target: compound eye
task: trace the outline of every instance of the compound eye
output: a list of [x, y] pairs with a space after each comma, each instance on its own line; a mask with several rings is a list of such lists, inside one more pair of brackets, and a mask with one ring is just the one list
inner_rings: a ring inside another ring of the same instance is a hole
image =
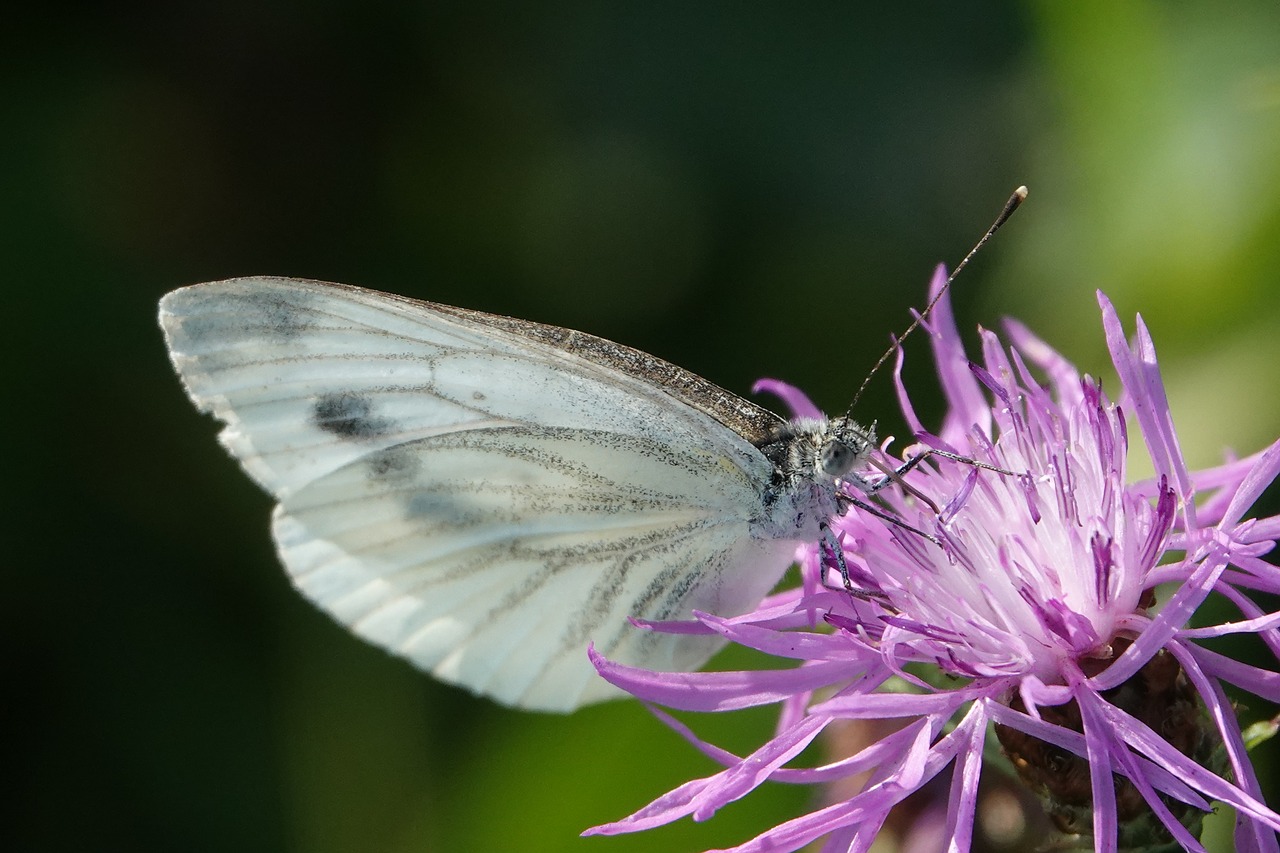
[[833, 440], [826, 443], [820, 451], [820, 465], [824, 473], [832, 477], [842, 477], [848, 473], [856, 463], [857, 453], [845, 443]]

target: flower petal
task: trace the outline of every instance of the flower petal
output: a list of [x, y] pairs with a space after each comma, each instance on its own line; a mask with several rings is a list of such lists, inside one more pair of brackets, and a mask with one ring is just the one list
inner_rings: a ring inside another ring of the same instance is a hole
[[1135, 675], [1161, 648], [1165, 647], [1209, 594], [1227, 564], [1226, 555], [1214, 547], [1209, 557], [1203, 560], [1190, 577], [1172, 596], [1129, 647], [1105, 671], [1089, 680], [1094, 689], [1101, 691], [1115, 688]]
[[699, 794], [693, 816], [695, 820], [702, 821], [711, 817], [718, 808], [744, 796], [764, 782], [780, 767], [801, 753], [830, 722], [830, 717], [815, 715], [801, 720], [787, 731], [777, 735], [741, 762], [718, 775], [715, 782]]
[[587, 650], [590, 660], [602, 677], [611, 683], [642, 699], [680, 710], [703, 711], [723, 711], [779, 702], [791, 695], [842, 681], [847, 676], [848, 664], [844, 661], [825, 662], [793, 669], [719, 672], [654, 672], [613, 662], [602, 656], [592, 646]]
[[1092, 795], [1093, 845], [1096, 853], [1116, 853], [1118, 842], [1118, 822], [1115, 786], [1112, 780], [1112, 731], [1104, 722], [1098, 710], [1099, 697], [1087, 688], [1079, 689], [1079, 685], [1072, 685], [1076, 687], [1076, 701], [1081, 713], [1087, 757], [1089, 763]]
[[1219, 525], [1221, 529], [1236, 524], [1280, 473], [1280, 441], [1276, 441], [1260, 454], [1256, 462], [1233, 495]]
[[887, 693], [842, 695], [814, 705], [811, 712], [853, 719], [883, 719], [931, 714], [942, 714], [948, 716], [965, 703], [1003, 689], [1003, 685], [982, 685], [929, 694]]
[[967, 731], [967, 742], [957, 751], [947, 812], [946, 836], [950, 841], [947, 853], [968, 853], [972, 840], [979, 781], [981, 774], [984, 742], [987, 723], [986, 702], [975, 702], [966, 716], [957, 727], [957, 732]]
[[[1180, 643], [1170, 645], [1170, 650], [1182, 667], [1184, 672], [1198, 692], [1217, 729], [1226, 750], [1233, 777], [1250, 795], [1260, 800], [1264, 797], [1257, 776], [1249, 759], [1233, 704], [1217, 681], [1210, 679], [1198, 664], [1193, 648]], [[1236, 848], [1238, 853], [1248, 849], [1263, 853], [1275, 853], [1280, 850], [1276, 834], [1255, 821], [1238, 821]]]
[[[1144, 798], [1148, 805], [1176, 840], [1186, 849], [1203, 853], [1203, 849], [1156, 794], [1152, 781], [1141, 766], [1139, 757], [1133, 754], [1122, 739], [1113, 736], [1112, 728], [1113, 724], [1106, 713], [1114, 707], [1087, 687], [1077, 692], [1077, 701], [1087, 735], [1091, 727], [1100, 735], [1099, 740], [1107, 748], [1106, 764], [1095, 763], [1095, 753], [1090, 751], [1090, 771], [1096, 798], [1099, 782], [1114, 794], [1114, 786], [1110, 781], [1111, 773], [1107, 771], [1114, 761], [1116, 770], [1126, 776]], [[1095, 810], [1095, 846], [1099, 849], [1106, 845], [1098, 845], [1098, 818]], [[1118, 836], [1111, 843], [1112, 849], [1118, 840]]]
[[825, 415], [810, 399], [804, 392], [795, 386], [780, 380], [763, 378], [756, 381], [752, 387], [752, 394], [769, 393], [780, 398], [792, 412], [792, 419], [822, 419]]
[[1131, 746], [1145, 754], [1153, 761], [1162, 764], [1181, 776], [1187, 783], [1212, 798], [1220, 800], [1277, 830], [1280, 830], [1280, 816], [1247, 792], [1196, 763], [1176, 749], [1144, 723], [1116, 706], [1099, 700], [1097, 708], [1107, 724], [1107, 730], [1113, 732]]
[[[967, 433], [972, 425], [977, 424], [984, 433], [990, 433], [991, 413], [980, 387], [969, 371], [969, 363], [957, 327], [948, 292], [937, 301], [926, 324], [930, 334], [937, 372], [944, 396], [948, 403], [948, 414], [938, 435], [949, 443], [954, 444]], [[945, 284], [947, 275], [945, 267], [938, 266], [929, 289], [931, 301]]]
[[1067, 359], [1015, 319], [1005, 318], [1003, 322], [1008, 336], [1014, 347], [1035, 365], [1046, 373], [1052, 385], [1055, 396], [1064, 409], [1074, 408], [1082, 402], [1080, 373]]
[[1189, 645], [1188, 647], [1196, 661], [1208, 675], [1224, 680], [1253, 694], [1274, 703], [1280, 703], [1280, 672], [1274, 672], [1249, 665], [1196, 645]]
[[1131, 349], [1124, 334], [1123, 328], [1112, 304], [1102, 292], [1098, 290], [1097, 299], [1102, 310], [1105, 334], [1112, 359], [1131, 404], [1158, 474], [1166, 476], [1174, 483], [1187, 518], [1186, 529], [1194, 529], [1194, 508], [1191, 504], [1190, 480], [1174, 429], [1171, 415], [1152, 341], [1144, 323], [1138, 317], [1136, 343]]
[[858, 673], [857, 660], [862, 659], [869, 663], [877, 660], [878, 656], [862, 647], [850, 643], [844, 635], [827, 633], [823, 634], [806, 631], [778, 631], [752, 624], [723, 619], [704, 613], [694, 614], [709, 627], [733, 643], [781, 658], [817, 661], [842, 660], [849, 669], [850, 678]]

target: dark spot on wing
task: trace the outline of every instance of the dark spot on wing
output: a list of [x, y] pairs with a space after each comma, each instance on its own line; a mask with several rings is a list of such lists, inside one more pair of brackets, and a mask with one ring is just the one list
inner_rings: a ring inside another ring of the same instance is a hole
[[373, 415], [373, 405], [369, 399], [353, 392], [342, 392], [323, 395], [316, 400], [312, 412], [313, 423], [319, 428], [341, 438], [352, 439], [370, 439], [382, 437], [392, 431], [394, 424], [389, 418]]
[[488, 398], [486, 396], [482, 391], [474, 391], [472, 395], [473, 400], [478, 401], [482, 401]]

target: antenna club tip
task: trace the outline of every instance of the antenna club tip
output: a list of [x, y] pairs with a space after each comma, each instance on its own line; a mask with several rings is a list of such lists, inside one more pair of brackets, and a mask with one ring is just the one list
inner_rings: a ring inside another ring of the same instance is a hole
[[1028, 189], [1024, 184], [1014, 190], [1013, 195], [1019, 199], [1019, 201], [1023, 201], [1027, 198], [1029, 193]]

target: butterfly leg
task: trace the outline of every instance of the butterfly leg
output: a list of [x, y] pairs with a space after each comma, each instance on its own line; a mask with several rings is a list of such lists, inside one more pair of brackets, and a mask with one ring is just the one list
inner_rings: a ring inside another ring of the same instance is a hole
[[873, 494], [907, 473], [929, 457], [936, 456], [1005, 475], [1013, 476], [1015, 472], [965, 456], [934, 448], [927, 448], [890, 472], [886, 470], [886, 477], [874, 484], [873, 490], [867, 493]]
[[947, 459], [1008, 476], [1015, 476], [1015, 472], [998, 466], [968, 457], [935, 448], [928, 448], [920, 454], [907, 461], [904, 465], [894, 471], [900, 475], [928, 456], [939, 456]]
[[869, 496], [874, 495], [892, 483], [896, 483], [905, 491], [914, 496], [932, 509], [935, 514], [940, 513], [937, 505], [929, 498], [904, 480], [903, 476], [931, 456], [937, 456], [1013, 477], [1014, 472], [983, 462], [946, 451], [927, 447], [923, 452], [909, 459], [895, 468], [891, 468], [874, 458], [868, 460], [871, 465], [881, 471], [885, 476], [872, 480], [853, 473], [850, 478], [863, 493]]
[[[885, 475], [875, 479], [863, 477], [855, 472], [848, 475], [847, 482], [852, 482], [864, 495], [873, 496], [891, 484], [896, 483], [905, 491], [914, 496], [933, 510], [935, 515], [940, 512], [936, 504], [928, 497], [902, 479], [903, 475], [909, 472], [931, 456], [938, 456], [1007, 475], [1013, 476], [1014, 472], [983, 462], [934, 448], [926, 448], [923, 452], [892, 468], [872, 458], [868, 461]], [[937, 537], [909, 524], [902, 520], [846, 493], [839, 496], [843, 509], [851, 505], [895, 526], [916, 534], [942, 548], [942, 542]], [[841, 573], [847, 586], [847, 569]]]
[[854, 506], [892, 525], [916, 534], [942, 548], [942, 541], [935, 536], [909, 524], [901, 519], [874, 506], [847, 494], [840, 494], [839, 499], [843, 508]]
[[876, 482], [867, 494], [874, 494], [893, 482], [899, 481], [901, 477], [916, 467], [932, 454], [936, 453], [931, 449], [927, 449], [921, 453], [909, 459], [901, 465], [886, 472], [886, 476]]
[[[823, 577], [821, 582], [825, 585], [825, 575], [827, 569], [834, 566], [839, 570], [844, 590], [850, 597], [864, 601], [876, 602], [881, 606], [893, 612], [897, 612], [882, 591], [854, 588], [841, 544], [828, 524], [824, 523], [820, 525], [821, 536], [819, 544], [820, 567]], [[935, 538], [919, 531], [914, 531], [937, 543]]]
[[834, 566], [839, 570], [844, 588], [849, 595], [857, 595], [850, 578], [848, 568], [841, 545], [828, 524], [824, 522], [820, 526], [821, 537], [819, 543], [820, 566], [824, 577], [827, 569]]
[[883, 477], [872, 480], [855, 473], [849, 474], [848, 479], [856, 484], [860, 491], [869, 496], [874, 495], [892, 483], [898, 484], [904, 491], [918, 499], [932, 510], [937, 515], [939, 510], [936, 504], [928, 497], [905, 481], [901, 475], [919, 464], [926, 454], [923, 454], [912, 459], [895, 469], [883, 464], [874, 458], [869, 459], [870, 464], [884, 473]]

